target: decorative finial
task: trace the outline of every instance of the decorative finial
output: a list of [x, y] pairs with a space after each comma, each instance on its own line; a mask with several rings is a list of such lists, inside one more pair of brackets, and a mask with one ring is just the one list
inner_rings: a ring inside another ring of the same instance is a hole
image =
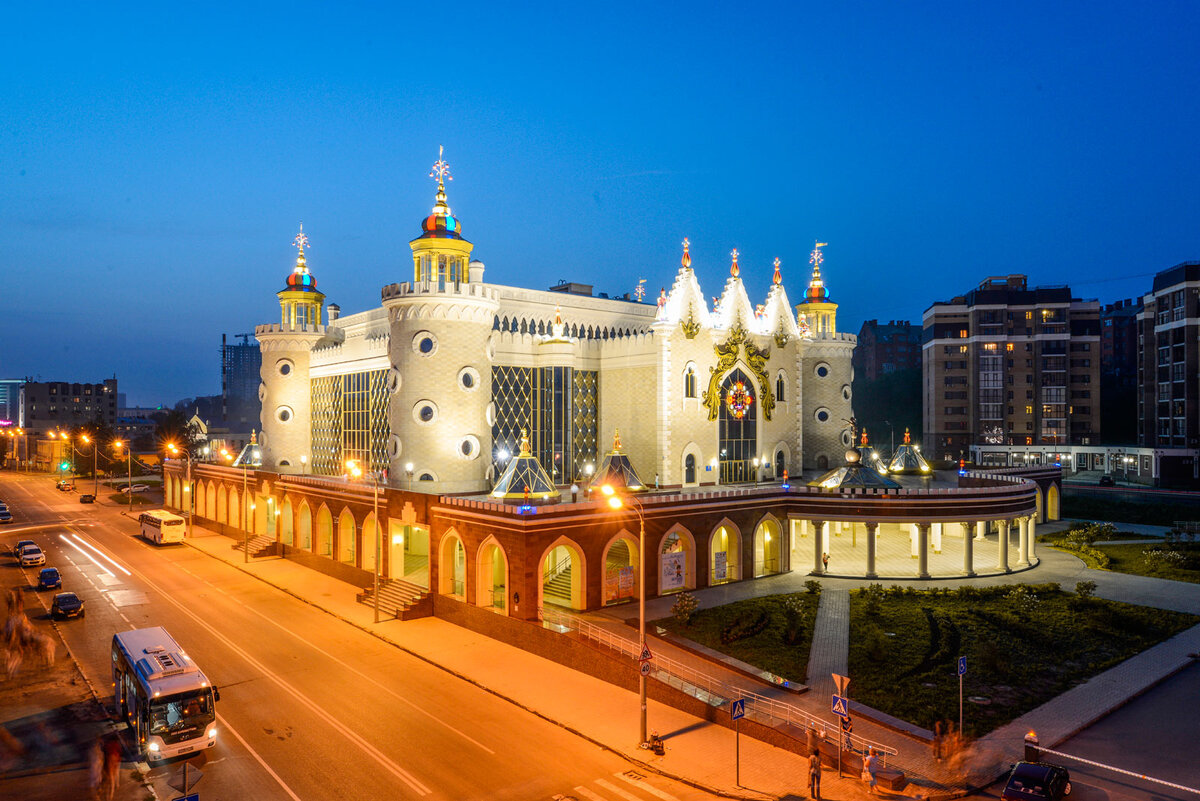
[[774, 260], [774, 268], [773, 283], [776, 285], [780, 285], [782, 281], [780, 266], [781, 266], [781, 260], [777, 256]]
[[430, 173], [430, 177], [436, 178], [440, 189], [446, 180], [453, 180], [448, 163], [444, 161], [443, 157], [444, 151], [444, 146], [439, 145], [439, 158], [434, 164]]
[[251, 443], [252, 445], [257, 444], [256, 435], [256, 430], [252, 429], [251, 439]]
[[639, 279], [637, 284], [633, 293], [637, 299], [639, 303], [642, 302], [645, 296], [645, 283], [646, 279]]
[[521, 431], [519, 456], [523, 456], [527, 457], [530, 456], [530, 446], [529, 439], [527, 435], [527, 429], [522, 428]]
[[689, 270], [691, 266], [691, 259], [689, 250], [690, 246], [689, 239], [685, 237], [682, 243], [683, 245], [683, 254], [681, 260], [682, 267]]
[[619, 429], [614, 429], [614, 437], [613, 450], [619, 452], [622, 448], [621, 442], [619, 434]]
[[299, 231], [293, 241], [293, 245], [297, 247], [301, 256], [303, 256], [306, 248], [309, 247], [309, 240], [303, 229], [303, 224], [301, 221]]
[[731, 277], [738, 277], [740, 273], [740, 269], [738, 265], [739, 252], [735, 247], [731, 252], [732, 261], [730, 271]]
[[660, 309], [664, 307], [667, 301], [667, 295], [664, 287], [660, 287], [660, 295], [658, 299], [657, 304]]
[[557, 328], [563, 325], [563, 320], [560, 308], [556, 303], [554, 324]]
[[828, 243], [822, 243], [817, 241], [813, 250], [811, 253], [809, 262], [814, 266], [814, 274], [819, 275], [820, 266], [823, 261], [823, 255], [820, 250], [823, 247], [827, 246]]
[[861, 446], [868, 446], [868, 435], [866, 429], [864, 428], [861, 435]]
[[911, 445], [911, 440], [910, 433], [908, 427], [906, 427], [904, 437], [903, 443], [906, 445]]

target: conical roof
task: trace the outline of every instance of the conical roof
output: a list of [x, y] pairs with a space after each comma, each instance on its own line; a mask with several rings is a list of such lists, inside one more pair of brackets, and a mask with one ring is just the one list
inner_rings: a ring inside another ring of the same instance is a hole
[[848, 449], [845, 455], [847, 464], [831, 470], [815, 480], [810, 482], [807, 486], [833, 490], [850, 488], [855, 489], [898, 489], [901, 485], [860, 462], [860, 454], [858, 450]]
[[530, 452], [527, 433], [523, 428], [521, 436], [520, 452], [508, 465], [490, 494], [492, 498], [508, 501], [526, 501], [531, 504], [542, 504], [558, 502], [560, 494], [547, 474], [538, 461]]
[[605, 485], [611, 486], [614, 490], [640, 492], [648, 489], [641, 480], [622, 448], [619, 436], [619, 431], [615, 431], [613, 448], [605, 454], [597, 472], [588, 485], [588, 489], [597, 489]]
[[232, 467], [240, 467], [257, 468], [262, 466], [262, 458], [261, 446], [257, 443], [256, 432], [252, 430], [251, 441], [244, 447], [236, 458], [232, 463]]
[[909, 431], [906, 427], [903, 443], [893, 455], [887, 471], [896, 474], [931, 474], [932, 470], [915, 445], [912, 444]]
[[881, 474], [886, 474], [888, 470], [886, 465], [873, 446], [869, 446], [867, 431], [864, 429], [861, 436], [860, 443], [857, 449], [860, 455], [860, 462], [870, 467]]

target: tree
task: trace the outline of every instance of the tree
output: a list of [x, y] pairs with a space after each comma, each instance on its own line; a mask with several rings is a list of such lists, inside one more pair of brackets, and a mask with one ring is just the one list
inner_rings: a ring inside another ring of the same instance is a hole
[[191, 448], [198, 440], [198, 432], [188, 422], [189, 416], [179, 409], [174, 409], [157, 414], [158, 421], [155, 432], [156, 446], [161, 449], [166, 447], [167, 443], [174, 443], [178, 446]]
[[885, 448], [890, 447], [889, 423], [898, 443], [901, 439], [904, 428], [909, 428], [914, 441], [920, 441], [923, 435], [923, 411], [921, 394], [922, 368], [911, 368], [884, 374], [872, 382], [856, 376], [853, 383], [853, 408], [859, 427], [867, 430], [873, 445]]

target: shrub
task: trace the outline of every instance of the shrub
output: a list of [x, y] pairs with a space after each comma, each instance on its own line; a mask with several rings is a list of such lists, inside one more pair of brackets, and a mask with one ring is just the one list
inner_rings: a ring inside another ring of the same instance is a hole
[[683, 592], [678, 595], [671, 609], [672, 614], [679, 624], [686, 627], [689, 626], [694, 615], [698, 608], [698, 601], [695, 596], [687, 592]]
[[886, 658], [886, 638], [878, 626], [872, 626], [867, 633], [864, 642], [868, 658], [874, 662], [883, 662]]
[[767, 628], [770, 621], [770, 616], [766, 611], [762, 611], [755, 619], [748, 621], [746, 616], [740, 616], [725, 626], [720, 635], [720, 639], [723, 644], [727, 645], [736, 641], [755, 636]]
[[785, 626], [784, 641], [790, 645], [798, 644], [802, 639], [808, 615], [805, 603], [799, 596], [794, 595], [784, 598], [783, 609], [785, 617]]
[[805, 581], [804, 585], [808, 593], [813, 594], [817, 594], [821, 592], [822, 586], [820, 582], [815, 580], [810, 579], [810, 580]]
[[1039, 603], [1038, 596], [1025, 585], [1018, 585], [1010, 590], [1005, 597], [1008, 602], [1015, 611], [1024, 614], [1029, 614], [1035, 611]]
[[870, 617], [876, 618], [880, 616], [882, 612], [882, 602], [885, 596], [884, 588], [881, 584], [875, 583], [869, 585], [863, 592], [865, 603], [864, 611]]
[[1075, 586], [1075, 591], [1078, 597], [1083, 600], [1089, 600], [1093, 598], [1097, 587], [1096, 581], [1085, 581], [1077, 582]]

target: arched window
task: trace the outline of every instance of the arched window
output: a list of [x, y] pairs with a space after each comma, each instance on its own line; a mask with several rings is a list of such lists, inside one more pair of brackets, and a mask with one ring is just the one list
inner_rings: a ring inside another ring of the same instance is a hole
[[776, 384], [776, 401], [781, 403], [786, 401], [786, 382], [784, 373], [780, 372], [777, 377]]
[[684, 484], [692, 484], [696, 483], [696, 467], [695, 456], [692, 454], [687, 454], [685, 461], [685, 467]]
[[775, 456], [775, 476], [778, 478], [782, 478], [785, 468], [785, 455], [783, 450], [778, 450]]
[[684, 396], [687, 398], [696, 398], [696, 377], [694, 365], [689, 365], [685, 368], [684, 379]]

